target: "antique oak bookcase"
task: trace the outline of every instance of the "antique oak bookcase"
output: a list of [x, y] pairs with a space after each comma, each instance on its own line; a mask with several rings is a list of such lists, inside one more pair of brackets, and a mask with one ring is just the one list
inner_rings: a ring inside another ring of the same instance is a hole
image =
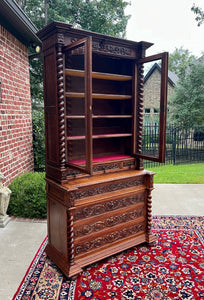
[[[50, 257], [64, 273], [68, 277], [72, 277], [80, 273], [85, 266], [138, 244], [145, 242], [152, 243], [155, 239], [151, 232], [151, 192], [153, 188], [153, 172], [143, 170], [143, 159], [163, 162], [165, 155], [165, 138], [168, 54], [164, 53], [146, 57], [144, 52], [153, 44], [146, 42], [135, 42], [73, 28], [70, 24], [54, 21], [38, 33], [42, 41], [44, 73], [44, 96], [46, 143], [46, 172], [47, 194], [48, 224], [48, 243], [46, 250]], [[146, 147], [148, 136], [144, 131], [143, 120], [143, 100], [144, 78], [147, 66], [159, 62], [161, 68], [161, 72], [158, 84], [159, 122], [159, 130], [157, 134], [156, 148]]]

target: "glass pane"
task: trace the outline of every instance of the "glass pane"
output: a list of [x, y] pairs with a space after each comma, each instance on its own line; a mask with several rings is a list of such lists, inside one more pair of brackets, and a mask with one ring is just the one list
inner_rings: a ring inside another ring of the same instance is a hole
[[160, 110], [161, 86], [161, 59], [151, 62], [144, 63], [144, 118], [142, 134], [142, 155], [154, 156], [158, 157], [159, 153], [159, 133], [160, 117], [159, 119]]
[[137, 66], [137, 91], [136, 112], [135, 143], [135, 155], [142, 158], [160, 162], [163, 162], [165, 157], [165, 137], [166, 115], [167, 84], [168, 82], [168, 52], [140, 59]]
[[84, 42], [72, 48], [66, 52], [65, 57], [65, 65], [66, 71], [65, 71], [66, 107], [66, 125], [67, 147], [67, 160], [68, 164], [73, 164], [80, 168], [85, 169], [86, 163], [86, 148], [85, 139], [86, 135], [85, 100], [85, 52], [85, 47]]

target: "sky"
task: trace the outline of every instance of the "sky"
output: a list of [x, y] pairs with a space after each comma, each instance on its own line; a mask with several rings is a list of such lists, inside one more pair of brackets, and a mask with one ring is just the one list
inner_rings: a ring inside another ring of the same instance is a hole
[[126, 38], [135, 41], [145, 41], [155, 43], [147, 51], [146, 55], [152, 55], [157, 53], [166, 51], [172, 53], [177, 48], [183, 47], [183, 49], [188, 49], [194, 56], [200, 57], [204, 51], [204, 22], [199, 28], [195, 19], [195, 14], [190, 10], [194, 3], [204, 10], [204, 0], [134, 0], [130, 0], [131, 4], [126, 9], [126, 15], [132, 15], [128, 22], [127, 29]]

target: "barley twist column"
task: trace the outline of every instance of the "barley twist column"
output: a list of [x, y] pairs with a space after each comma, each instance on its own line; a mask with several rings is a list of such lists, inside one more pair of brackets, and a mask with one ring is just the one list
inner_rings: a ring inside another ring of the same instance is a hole
[[59, 116], [58, 114], [59, 126], [59, 153], [60, 167], [61, 169], [65, 168], [65, 156], [66, 158], [65, 149], [65, 123], [64, 116], [65, 118], [64, 105], [64, 90], [63, 61], [62, 46], [58, 44], [57, 51], [57, 82], [58, 102], [58, 108]]
[[146, 235], [146, 239], [147, 243], [152, 244], [152, 246], [156, 239], [156, 236], [151, 233], [152, 221], [152, 198], [151, 193], [153, 189], [153, 177], [154, 173], [152, 172], [148, 172], [146, 176], [147, 187], [146, 191], [147, 195], [146, 202], [146, 209], [147, 211], [146, 216], [147, 220]]
[[152, 201], [151, 190], [148, 190], [147, 193], [147, 236], [148, 238], [151, 234], [152, 218]]
[[[144, 73], [144, 68], [143, 64], [140, 64], [138, 67], [138, 83], [137, 102], [137, 151], [138, 153], [142, 153], [142, 139], [143, 121], [143, 95], [144, 89], [143, 85], [144, 85], [143, 79]], [[139, 169], [143, 169], [143, 163], [142, 159], [139, 159], [138, 161], [139, 165]]]
[[68, 212], [68, 250], [69, 264], [71, 267], [74, 263], [74, 228], [73, 230], [74, 219], [73, 214], [70, 212]]

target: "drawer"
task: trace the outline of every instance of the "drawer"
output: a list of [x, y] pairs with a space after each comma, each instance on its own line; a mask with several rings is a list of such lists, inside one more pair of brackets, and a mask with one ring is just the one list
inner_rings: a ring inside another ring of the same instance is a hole
[[145, 190], [145, 186], [140, 188], [136, 188], [135, 190], [130, 189], [132, 190], [127, 189], [123, 191], [117, 191], [117, 192], [106, 195], [106, 197], [102, 198], [92, 199], [88, 199], [88, 201], [80, 203], [72, 209], [72, 213], [74, 217], [74, 221], [82, 220], [84, 219], [93, 217], [108, 213], [118, 209], [122, 209], [139, 203], [143, 203], [146, 196]]
[[141, 175], [142, 176], [136, 176], [107, 180], [103, 182], [102, 181], [87, 185], [87, 184], [77, 186], [76, 184], [75, 189], [76, 190], [69, 192], [69, 197], [70, 201], [74, 201], [76, 204], [82, 202], [82, 201], [86, 202], [88, 199], [96, 197], [97, 198], [106, 196], [108, 194], [116, 192], [121, 191], [121, 192], [126, 189], [134, 189], [137, 187], [141, 186], [145, 186], [145, 176]]
[[107, 228], [97, 233], [91, 234], [79, 239], [74, 240], [74, 251], [76, 258], [80, 256], [87, 255], [95, 251], [102, 250], [105, 248], [111, 247], [119, 242], [123, 242], [128, 239], [132, 239], [134, 237], [145, 234], [146, 226], [145, 218], [143, 217], [138, 218], [138, 219], [117, 225], [111, 228]]
[[136, 205], [134, 204], [127, 207], [123, 207], [122, 209], [118, 209], [101, 214], [98, 215], [87, 219], [81, 220], [77, 222], [74, 222], [74, 236], [75, 240], [79, 239], [80, 237], [84, 237], [91, 234], [101, 231], [105, 230], [104, 229], [113, 227], [117, 225], [126, 223], [130, 221], [135, 220], [141, 217], [144, 217], [146, 213], [144, 201]]

